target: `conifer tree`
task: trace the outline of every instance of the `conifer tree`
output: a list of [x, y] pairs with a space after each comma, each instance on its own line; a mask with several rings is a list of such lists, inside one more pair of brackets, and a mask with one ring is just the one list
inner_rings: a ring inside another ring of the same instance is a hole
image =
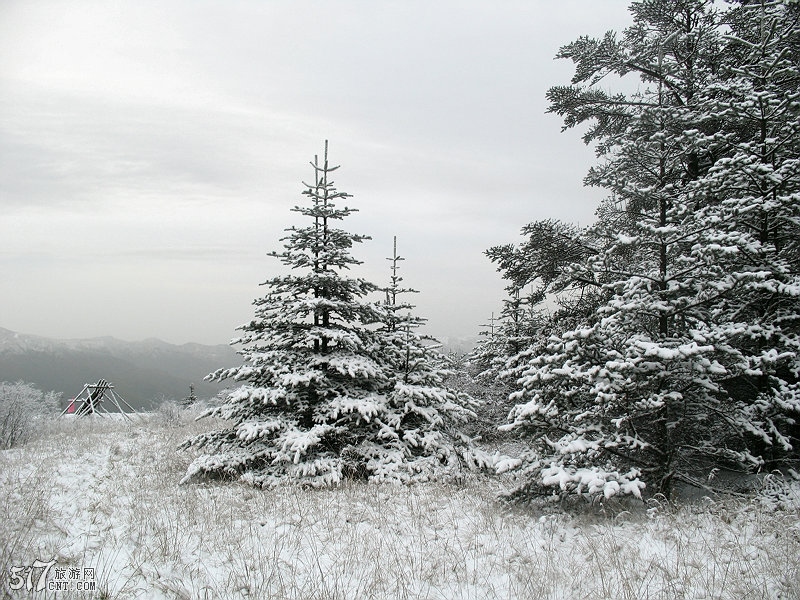
[[480, 338], [467, 357], [468, 365], [472, 370], [477, 381], [490, 385], [495, 383], [498, 378], [498, 366], [504, 363], [508, 355], [506, 342], [500, 331], [499, 318], [492, 312], [487, 324], [481, 325], [482, 329], [479, 333]]
[[470, 468], [486, 466], [486, 458], [459, 429], [468, 418], [476, 416], [472, 410], [475, 400], [467, 395], [448, 386], [446, 380], [450, 372], [446, 369], [447, 359], [438, 351], [439, 345], [435, 339], [420, 334], [418, 330], [426, 320], [413, 314], [414, 305], [397, 299], [401, 294], [418, 293], [415, 289], [401, 287], [402, 277], [398, 274], [399, 262], [405, 259], [397, 254], [397, 240], [395, 236], [392, 257], [387, 258], [391, 263], [390, 285], [384, 289], [386, 296], [385, 306], [387, 315], [380, 332], [383, 345], [382, 355], [387, 362], [387, 367], [395, 373], [395, 385], [388, 395], [386, 418], [394, 430], [383, 442], [395, 445], [397, 455], [411, 457], [417, 471], [425, 478], [435, 474], [437, 463], [449, 463], [454, 473], [459, 461], [465, 461]]
[[305, 186], [306, 205], [291, 209], [306, 219], [307, 226], [288, 228], [283, 251], [270, 253], [292, 271], [266, 280], [267, 294], [255, 300], [255, 318], [239, 328], [244, 334], [233, 343], [240, 344], [243, 366], [217, 370], [210, 379], [245, 382], [230, 392], [223, 404], [203, 414], [227, 419], [229, 426], [188, 439], [182, 447], [197, 447], [205, 452], [190, 465], [184, 481], [200, 477], [237, 477], [256, 486], [269, 486], [291, 479], [315, 487], [333, 485], [345, 478], [406, 482], [458, 473], [463, 463], [449, 436], [439, 431], [450, 424], [450, 417], [469, 414], [459, 397], [437, 387], [438, 375], [424, 361], [402, 368], [393, 337], [400, 334], [393, 312], [379, 302], [370, 302], [367, 297], [381, 288], [360, 278], [347, 277], [347, 270], [360, 263], [351, 254], [352, 246], [370, 238], [335, 227], [355, 210], [338, 204], [351, 195], [337, 190], [330, 175], [338, 168], [328, 165], [327, 141], [322, 162], [313, 161], [314, 182]]
[[[711, 467], [758, 468], [764, 464], [763, 446], [793, 449], [786, 428], [796, 416], [797, 353], [792, 335], [770, 337], [777, 322], [796, 324], [797, 271], [775, 260], [746, 229], [766, 210], [779, 213], [773, 192], [774, 174], [765, 175], [764, 160], [751, 157], [733, 160], [739, 143], [755, 150], [757, 143], [733, 140], [754, 128], [740, 124], [725, 132], [729, 116], [759, 104], [753, 95], [738, 107], [724, 92], [749, 86], [733, 80], [741, 37], [722, 38], [723, 16], [704, 0], [682, 0], [675, 2], [633, 2], [634, 23], [619, 42], [612, 32], [601, 41], [583, 38], [563, 48], [559, 56], [576, 62], [574, 85], [550, 90], [552, 111], [564, 116], [566, 127], [590, 122], [585, 141], [595, 141], [603, 162], [591, 170], [586, 182], [609, 189], [613, 195], [598, 209], [598, 222], [589, 232], [595, 251], [559, 269], [567, 281], [598, 289], [601, 301], [591, 315], [579, 315], [573, 324], [537, 341], [528, 351], [529, 360], [511, 371], [520, 388], [511, 396], [518, 402], [505, 429], [529, 431], [539, 448], [519, 462], [525, 482], [518, 491], [521, 496], [553, 489], [565, 492], [639, 495], [647, 482], [654, 491], [669, 492], [674, 480], [702, 486]], [[595, 86], [608, 73], [623, 75], [637, 72], [645, 88], [631, 96], [611, 95]], [[766, 397], [763, 390], [736, 398], [731, 392], [731, 382], [756, 376], [772, 378]], [[772, 303], [771, 328], [763, 323], [750, 330], [743, 319], [747, 307], [763, 305]], [[784, 177], [782, 232], [790, 228], [792, 203], [797, 206], [793, 176]], [[760, 181], [759, 193], [741, 195], [746, 182]], [[796, 163], [796, 147], [780, 144], [791, 165]], [[756, 169], [747, 174], [735, 174], [734, 166], [747, 163]], [[781, 65], [782, 79], [797, 66]], [[736, 182], [723, 193], [721, 181]], [[778, 139], [789, 140], [790, 126]], [[758, 352], [742, 350], [761, 343]], [[747, 75], [750, 87], [760, 78]]]
[[724, 386], [729, 398], [728, 419], [741, 433], [728, 445], [739, 461], [763, 469], [766, 460], [774, 460], [800, 449], [800, 401], [798, 383], [800, 371], [800, 259], [797, 252], [800, 233], [800, 11], [797, 3], [785, 1], [744, 2], [729, 10], [724, 21], [730, 25], [721, 77], [702, 93], [704, 111], [718, 122], [715, 132], [698, 140], [720, 158], [691, 188], [691, 197], [699, 208], [691, 217], [707, 227], [703, 242], [692, 249], [699, 260], [713, 261], [721, 270], [708, 306], [711, 324], [702, 334], [709, 343], [728, 346]]

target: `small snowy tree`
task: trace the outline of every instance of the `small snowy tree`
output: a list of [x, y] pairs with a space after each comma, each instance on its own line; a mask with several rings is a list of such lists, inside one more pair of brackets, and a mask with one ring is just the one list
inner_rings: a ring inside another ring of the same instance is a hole
[[476, 381], [483, 382], [488, 385], [494, 384], [497, 380], [498, 370], [498, 365], [504, 364], [507, 354], [507, 346], [506, 341], [500, 330], [499, 318], [492, 312], [487, 324], [480, 325], [483, 329], [479, 332], [479, 338], [473, 349], [467, 356], [467, 364], [474, 374]]
[[597, 253], [588, 231], [557, 220], [535, 221], [523, 227], [521, 233], [529, 239], [520, 245], [507, 244], [490, 248], [485, 253], [496, 266], [503, 278], [509, 282], [505, 289], [508, 294], [499, 317], [492, 316], [491, 322], [481, 334], [483, 338], [470, 355], [470, 364], [479, 370], [477, 377], [484, 382], [503, 385], [508, 383], [508, 376], [516, 366], [530, 356], [530, 347], [537, 340], [557, 330], [562, 331], [575, 323], [591, 317], [599, 304], [602, 296], [592, 274], [587, 275], [585, 267], [580, 267], [582, 261]]
[[[233, 343], [241, 344], [245, 365], [217, 371], [210, 376], [214, 380], [232, 379], [247, 382], [229, 392], [225, 403], [203, 414], [230, 420], [231, 426], [187, 440], [182, 447], [197, 447], [207, 451], [192, 463], [183, 481], [199, 476], [235, 476], [257, 486], [271, 486], [288, 479], [316, 487], [335, 484], [346, 477], [405, 482], [451, 474], [460, 469], [460, 460], [450, 438], [441, 431], [452, 417], [467, 414], [458, 397], [436, 386], [436, 372], [427, 370], [408, 349], [407, 338], [393, 311], [366, 298], [380, 288], [362, 279], [346, 277], [344, 272], [359, 262], [350, 253], [352, 246], [369, 238], [333, 227], [356, 209], [336, 206], [350, 195], [336, 190], [330, 174], [338, 168], [328, 165], [327, 142], [323, 161], [312, 162], [316, 180], [303, 191], [309, 204], [292, 209], [310, 221], [306, 227], [288, 229], [283, 252], [271, 254], [291, 269], [291, 273], [267, 280], [268, 293], [255, 301], [255, 319], [240, 328], [245, 334]], [[398, 353], [397, 335], [404, 341]]]
[[401, 287], [402, 278], [398, 273], [398, 263], [404, 259], [398, 255], [395, 237], [391, 262], [390, 284], [386, 289], [386, 317], [380, 332], [382, 343], [381, 355], [388, 369], [395, 373], [394, 388], [389, 392], [386, 417], [394, 430], [387, 438], [397, 454], [413, 456], [420, 473], [433, 473], [436, 462], [425, 456], [438, 456], [437, 461], [454, 463], [462, 458], [471, 467], [485, 466], [486, 458], [461, 431], [461, 426], [468, 418], [476, 416], [470, 407], [476, 403], [470, 396], [447, 385], [446, 379], [451, 373], [447, 368], [449, 361], [438, 349], [440, 345], [432, 338], [419, 333], [418, 329], [426, 320], [413, 314], [414, 305], [397, 300], [401, 294], [418, 293], [415, 289]]

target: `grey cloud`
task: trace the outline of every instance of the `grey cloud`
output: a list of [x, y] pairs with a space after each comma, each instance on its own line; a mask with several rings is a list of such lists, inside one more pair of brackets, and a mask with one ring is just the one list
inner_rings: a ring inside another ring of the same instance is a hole
[[122, 197], [129, 199], [171, 196], [175, 201], [194, 196], [242, 198], [255, 187], [264, 187], [258, 176], [266, 171], [252, 142], [258, 134], [270, 134], [263, 125], [222, 112], [151, 106], [129, 102], [103, 102], [76, 95], [51, 95], [45, 98], [31, 95], [0, 103], [5, 118], [0, 125], [0, 186], [3, 205], [106, 203]]
[[[261, 282], [278, 266], [265, 252], [279, 248], [283, 228], [299, 222], [289, 208], [302, 202], [300, 181], [311, 177], [308, 162], [328, 138], [340, 188], [355, 195], [350, 204], [360, 210], [345, 226], [375, 238], [355, 251], [370, 279], [381, 282], [393, 235], [399, 236], [408, 283], [423, 290], [418, 301], [433, 330], [473, 333], [502, 295], [502, 284], [481, 252], [490, 245], [515, 241], [520, 227], [531, 220], [550, 217], [588, 222], [600, 191], [582, 189], [581, 180], [593, 158], [576, 131], [561, 135], [559, 118], [544, 114], [546, 87], [569, 81], [571, 64], [551, 60], [559, 46], [582, 34], [598, 34], [626, 23], [625, 0], [562, 0], [557, 6], [543, 0], [375, 2], [364, 0], [292, 2], [165, 2], [110, 3], [87, 0], [67, 2], [3, 3], [0, 26], [0, 186], [0, 252], [6, 281], [18, 282], [20, 300], [0, 294], [0, 313], [15, 322], [12, 329], [31, 332], [45, 310], [72, 315], [72, 336], [93, 314], [77, 303], [84, 277], [101, 277], [118, 306], [104, 306], [106, 335], [156, 336], [177, 341], [198, 339], [196, 327], [162, 317], [159, 305], [191, 302], [194, 314], [206, 317], [208, 331], [231, 331], [247, 313], [233, 320], [219, 307], [231, 302], [247, 309]], [[467, 297], [457, 314], [447, 302]]]

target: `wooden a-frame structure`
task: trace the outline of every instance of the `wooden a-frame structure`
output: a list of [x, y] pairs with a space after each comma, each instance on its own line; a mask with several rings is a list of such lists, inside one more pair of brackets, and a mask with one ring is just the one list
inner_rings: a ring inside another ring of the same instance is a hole
[[110, 404], [118, 410], [120, 414], [129, 419], [126, 409], [130, 412], [135, 413], [135, 409], [120, 396], [114, 392], [114, 386], [105, 379], [101, 379], [95, 384], [85, 384], [80, 394], [74, 398], [60, 415], [73, 414], [77, 417], [92, 415], [100, 415], [111, 414], [104, 404]]

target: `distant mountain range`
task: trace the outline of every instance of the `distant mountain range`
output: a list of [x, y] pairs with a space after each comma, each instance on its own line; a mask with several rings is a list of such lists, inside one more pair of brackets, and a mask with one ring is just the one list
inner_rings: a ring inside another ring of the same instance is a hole
[[151, 408], [165, 399], [179, 400], [189, 395], [189, 385], [193, 384], [197, 398], [210, 398], [233, 382], [209, 383], [202, 380], [207, 374], [220, 368], [242, 365], [242, 359], [231, 346], [193, 344], [173, 345], [157, 339], [149, 339], [137, 342], [125, 342], [112, 337], [72, 340], [60, 340], [18, 333], [0, 327], [0, 381], [25, 381], [44, 391], [62, 392], [64, 404], [82, 391], [85, 384], [105, 379], [114, 385], [115, 392], [136, 408]]

